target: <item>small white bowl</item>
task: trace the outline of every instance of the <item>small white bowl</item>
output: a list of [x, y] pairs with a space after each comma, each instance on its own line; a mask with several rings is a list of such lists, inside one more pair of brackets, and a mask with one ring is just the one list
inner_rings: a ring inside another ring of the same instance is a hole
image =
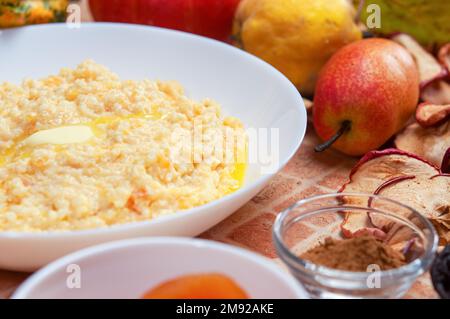
[[[234, 193], [206, 205], [153, 220], [84, 231], [37, 233], [0, 232], [0, 268], [23, 271], [33, 271], [64, 255], [86, 247], [110, 241], [147, 236], [195, 236], [207, 230], [227, 217], [257, 194], [294, 154], [302, 142], [306, 128], [306, 112], [302, 98], [290, 81], [269, 64], [241, 50], [217, 41], [181, 32], [137, 25], [100, 23], [96, 24], [82, 24], [80, 29], [72, 29], [64, 24], [54, 24], [33, 26], [1, 31], [0, 36], [0, 82], [6, 81], [18, 83], [25, 77], [39, 78], [56, 73], [63, 67], [73, 67], [88, 58], [105, 65], [124, 79], [144, 79], [178, 80], [187, 90], [187, 95], [195, 99], [211, 98], [221, 103], [224, 113], [238, 117], [248, 129], [279, 129], [278, 150], [278, 161], [272, 161], [273, 169], [265, 174], [261, 161], [249, 165], [245, 182], [242, 188]], [[265, 154], [266, 150], [251, 141], [249, 147], [256, 147]], [[262, 159], [270, 164], [271, 157]]]
[[[162, 238], [162, 237], [135, 239], [113, 242], [92, 247], [73, 253], [50, 264], [33, 275], [11, 296], [16, 299], [29, 298], [54, 298], [58, 299], [75, 298], [120, 298], [129, 299], [140, 298], [145, 292], [161, 283], [182, 275], [214, 272], [229, 276], [254, 299], [307, 298], [305, 291], [295, 279], [270, 260], [240, 248], [205, 240], [182, 238]], [[81, 288], [76, 288], [78, 282]]]

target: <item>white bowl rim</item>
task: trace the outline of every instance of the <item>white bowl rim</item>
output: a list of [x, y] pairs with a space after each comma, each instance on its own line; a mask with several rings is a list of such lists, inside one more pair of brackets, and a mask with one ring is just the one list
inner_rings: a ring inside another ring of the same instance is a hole
[[12, 295], [10, 299], [21, 299], [28, 298], [28, 294], [33, 290], [35, 286], [40, 284], [59, 270], [69, 264], [76, 263], [78, 260], [94, 256], [100, 253], [108, 253], [118, 249], [134, 246], [162, 245], [187, 246], [197, 248], [209, 248], [217, 251], [234, 255], [247, 260], [267, 270], [295, 294], [299, 298], [309, 298], [306, 292], [299, 282], [286, 271], [284, 271], [272, 261], [268, 258], [245, 249], [239, 247], [204, 239], [179, 237], [143, 237], [141, 238], [135, 238], [110, 242], [82, 249], [54, 261], [39, 270], [29, 277]]
[[[228, 200], [232, 200], [244, 191], [254, 188], [270, 179], [280, 171], [296, 153], [304, 139], [307, 127], [307, 114], [301, 94], [293, 84], [283, 74], [270, 64], [255, 56], [223, 42], [194, 34], [181, 31], [151, 26], [133, 24], [104, 22], [84, 23], [83, 21], [81, 28], [88, 28], [97, 27], [107, 29], [111, 27], [152, 30], [156, 32], [171, 34], [178, 34], [181, 36], [193, 38], [199, 41], [208, 42], [225, 50], [231, 51], [248, 59], [266, 69], [270, 69], [279, 80], [284, 82], [292, 93], [298, 96], [300, 102], [297, 106], [304, 121], [304, 125], [298, 129], [297, 133], [295, 146], [285, 158], [279, 164], [276, 172], [265, 175], [248, 184], [244, 184], [241, 188], [234, 192], [209, 203], [186, 210], [181, 212], [184, 216], [196, 214], [203, 210], [219, 205]], [[106, 227], [95, 228], [83, 230], [33, 232], [7, 231], [0, 231], [0, 239], [31, 238], [68, 238], [81, 237], [85, 236], [126, 231], [131, 229], [145, 227], [151, 224], [163, 223], [178, 218], [179, 212], [158, 217], [153, 220], [133, 222], [122, 224], [117, 224]], [[47, 24], [31, 25], [20, 28], [26, 30], [59, 28], [63, 27], [67, 27], [65, 23]], [[18, 27], [1, 31], [5, 33], [19, 29]]]

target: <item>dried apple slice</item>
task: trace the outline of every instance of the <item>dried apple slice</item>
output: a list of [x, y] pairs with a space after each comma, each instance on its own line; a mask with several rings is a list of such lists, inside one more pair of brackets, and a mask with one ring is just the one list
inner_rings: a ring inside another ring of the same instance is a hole
[[[396, 149], [387, 149], [382, 151], [373, 151], [368, 153], [355, 165], [350, 174], [349, 181], [340, 188], [339, 192], [348, 192], [365, 193], [374, 194], [381, 184], [395, 179], [409, 176], [422, 175], [420, 176], [430, 177], [440, 173], [439, 169], [427, 161], [420, 158], [416, 155]], [[341, 226], [342, 233], [346, 237], [353, 237], [357, 235], [359, 230], [369, 231], [373, 232], [374, 227], [367, 215], [347, 213]], [[361, 204], [366, 205], [369, 203], [355, 203], [353, 199], [343, 196], [342, 201], [346, 204]]]
[[445, 153], [450, 145], [450, 121], [447, 121], [439, 126], [427, 128], [426, 129], [415, 123], [409, 125], [400, 133], [396, 137], [394, 143], [398, 149], [416, 154], [437, 166], [440, 166]]
[[382, 230], [377, 228], [372, 224], [368, 214], [356, 213], [352, 213], [346, 212], [345, 215], [344, 220], [340, 225], [343, 236], [347, 238], [352, 238], [367, 235], [371, 235], [383, 241], [386, 237], [386, 233]]
[[415, 232], [411, 227], [401, 223], [394, 223], [396, 224], [392, 224], [392, 226], [387, 233], [385, 239], [384, 238], [385, 243], [387, 243], [391, 245], [407, 245], [408, 242], [412, 239], [417, 236]]
[[[439, 234], [441, 243], [450, 243], [450, 175], [437, 175], [432, 177], [417, 176], [415, 179], [405, 179], [388, 185], [379, 191], [379, 194], [385, 197], [395, 199], [408, 205], [413, 208], [426, 217], [433, 223]], [[377, 227], [383, 227], [386, 231], [386, 225], [382, 219], [377, 220], [371, 219], [372, 223]]]
[[433, 55], [426, 51], [415, 39], [410, 36], [402, 33], [394, 35], [391, 39], [405, 47], [412, 55], [415, 59], [418, 67], [420, 78], [420, 87], [424, 88], [431, 83], [439, 79], [446, 77], [448, 71], [441, 65], [440, 65]]
[[[374, 194], [377, 195], [379, 194], [381, 190], [387, 187], [392, 184], [394, 184], [407, 179], [413, 179], [416, 177], [413, 175], [406, 175], [404, 176], [398, 176], [391, 179], [387, 181], [382, 184], [375, 190]], [[369, 202], [369, 207], [372, 201], [370, 199]]]
[[433, 180], [438, 180], [440, 181], [445, 180], [447, 184], [446, 196], [442, 202], [442, 204], [436, 207], [438, 213], [438, 217], [430, 219], [437, 231], [440, 239], [440, 244], [450, 244], [450, 200], [449, 202], [450, 194], [450, 187], [447, 185], [450, 185], [450, 174], [440, 174], [430, 178]]
[[[368, 215], [371, 222], [373, 226], [381, 230], [386, 233], [385, 241], [393, 245], [404, 243], [410, 240], [414, 235], [411, 229], [406, 225], [393, 218], [386, 217], [382, 215], [370, 212], [369, 211]], [[410, 176], [400, 176], [387, 181], [378, 187], [374, 194], [379, 195], [381, 191], [392, 185], [396, 184], [402, 181], [416, 178], [417, 177], [412, 175]], [[395, 214], [410, 219], [411, 211], [406, 207], [402, 208], [398, 208], [395, 212]], [[371, 207], [380, 209], [382, 211], [390, 211], [390, 206], [386, 209], [381, 205], [372, 205], [374, 201], [369, 201], [369, 206]]]
[[440, 50], [439, 49], [438, 58], [439, 62], [446, 67], [448, 72], [450, 72], [450, 43], [445, 44], [447, 45], [442, 46]]
[[[370, 221], [371, 227], [379, 230], [384, 233], [384, 237], [382, 239], [392, 244], [396, 244], [405, 240], [410, 239], [406, 235], [409, 235], [409, 232], [402, 231], [402, 227], [393, 227], [395, 220], [380, 215], [380, 214], [368, 212], [367, 215]], [[390, 185], [397, 183], [406, 179], [412, 179], [417, 177], [410, 175], [412, 176], [398, 176], [390, 179], [386, 181], [377, 188], [373, 194], [378, 195], [381, 190]], [[368, 206], [371, 207], [373, 202], [371, 197], [368, 202]], [[384, 209], [381, 207], [381, 211], [389, 210], [391, 208]], [[352, 235], [358, 234], [358, 230]]]
[[[411, 240], [414, 236], [414, 233], [409, 226], [393, 218], [387, 217], [383, 215], [371, 212], [367, 213], [373, 226], [383, 231], [386, 235], [384, 239], [388, 244], [395, 245], [404, 244]], [[374, 194], [377, 195], [384, 189], [390, 186], [402, 181], [416, 178], [417, 177], [412, 175], [410, 176], [400, 176], [387, 181], [378, 187]], [[394, 213], [391, 206], [385, 207], [386, 203], [377, 201], [375, 205], [373, 205], [373, 201], [369, 201], [369, 207], [377, 208], [383, 211], [387, 211]], [[395, 214], [408, 218], [410, 218], [410, 210], [406, 207], [398, 207], [395, 212]]]
[[420, 257], [423, 253], [424, 249], [423, 244], [417, 237], [412, 238], [401, 242], [394, 243], [393, 245], [390, 241], [385, 241], [394, 249], [401, 252], [405, 256], [405, 260], [407, 261], [411, 261], [416, 259]]
[[450, 104], [450, 84], [442, 79], [438, 81], [434, 82], [429, 85], [421, 90], [421, 98], [423, 101], [438, 105]]
[[445, 153], [441, 164], [441, 172], [446, 174], [450, 174], [450, 146]]
[[423, 127], [429, 127], [437, 125], [441, 123], [447, 119], [450, 115], [450, 104], [442, 105], [438, 105], [426, 102], [427, 103], [422, 103], [417, 107], [416, 114], [416, 119], [419, 124]]
[[382, 183], [393, 178], [400, 176], [409, 176], [414, 175], [433, 176], [440, 173], [439, 169], [436, 166], [414, 154], [409, 152], [392, 148], [381, 151], [372, 151], [366, 154], [353, 168], [350, 173], [349, 181], [342, 186], [339, 192], [359, 192], [373, 194]]

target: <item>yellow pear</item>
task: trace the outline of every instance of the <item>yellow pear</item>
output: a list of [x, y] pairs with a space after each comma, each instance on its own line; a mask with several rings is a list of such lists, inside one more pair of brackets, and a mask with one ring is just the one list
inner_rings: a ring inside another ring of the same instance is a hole
[[312, 1], [300, 0], [242, 0], [237, 10], [233, 28], [233, 36], [236, 45], [270, 63], [288, 77], [304, 95], [312, 95], [319, 72], [323, 66], [336, 51], [348, 43], [361, 39], [361, 31], [355, 23], [355, 10], [349, 0], [316, 0]]

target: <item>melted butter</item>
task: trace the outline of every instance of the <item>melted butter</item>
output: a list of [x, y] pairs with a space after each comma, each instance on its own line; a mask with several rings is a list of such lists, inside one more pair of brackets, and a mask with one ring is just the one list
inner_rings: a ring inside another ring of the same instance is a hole
[[23, 140], [21, 143], [24, 147], [31, 147], [45, 144], [62, 145], [69, 144], [84, 143], [88, 141], [94, 137], [94, 133], [90, 127], [85, 125], [72, 125], [68, 126], [63, 126], [46, 130], [42, 130], [35, 133]]
[[[39, 131], [16, 141], [12, 147], [0, 153], [0, 166], [12, 160], [25, 158], [29, 156], [32, 148], [41, 145], [49, 144], [56, 145], [63, 145], [81, 143], [87, 143], [95, 136], [100, 137], [106, 133], [101, 126], [106, 125], [108, 126], [117, 123], [134, 119], [157, 120], [161, 119], [162, 115], [156, 111], [149, 114], [134, 114], [123, 116], [118, 116], [100, 117], [90, 122], [78, 124], [62, 126]], [[61, 149], [56, 151], [63, 151]]]
[[234, 192], [235, 191], [243, 186], [246, 174], [247, 167], [247, 163], [238, 163], [237, 165], [236, 163], [233, 171], [231, 175], [233, 179], [234, 179], [238, 182], [238, 186], [234, 188], [231, 189], [230, 192]]
[[[60, 146], [68, 144], [81, 143], [87, 143], [94, 137], [101, 137], [106, 133], [102, 126], [109, 126], [124, 121], [135, 119], [158, 120], [164, 117], [158, 112], [153, 112], [149, 114], [134, 114], [123, 116], [100, 117], [90, 122], [79, 124], [62, 126], [36, 132], [29, 136], [16, 141], [13, 146], [0, 154], [0, 167], [9, 161], [26, 158], [30, 156], [32, 148], [40, 145], [51, 144]], [[237, 181], [237, 185], [227, 190], [227, 194], [235, 191], [243, 186], [246, 174], [247, 166], [247, 149], [239, 151], [244, 153], [244, 157], [237, 156], [238, 159], [246, 159], [243, 163], [239, 162], [235, 164], [231, 173], [231, 178]], [[63, 151], [64, 148], [60, 147], [57, 151]]]
[[240, 155], [245, 155], [236, 157], [239, 159], [245, 159], [245, 162], [239, 162], [235, 163], [233, 169], [231, 173], [231, 178], [237, 181], [237, 185], [234, 187], [230, 187], [230, 188], [227, 192], [227, 194], [231, 193], [239, 189], [243, 186], [245, 179], [247, 167], [248, 151], [247, 149], [240, 151], [241, 153]]
[[89, 126], [96, 136], [102, 136], [105, 132], [99, 126], [105, 125], [109, 126], [110, 125], [124, 121], [135, 119], [156, 120], [162, 119], [164, 117], [159, 112], [155, 111], [149, 114], [138, 113], [140, 114], [132, 114], [124, 116], [119, 116], [101, 117], [96, 119], [91, 122], [83, 125]]

